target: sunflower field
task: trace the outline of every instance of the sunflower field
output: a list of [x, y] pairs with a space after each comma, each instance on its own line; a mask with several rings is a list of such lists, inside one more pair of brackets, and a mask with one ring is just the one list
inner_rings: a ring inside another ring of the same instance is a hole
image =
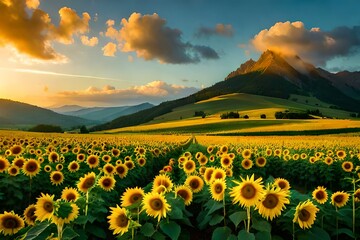
[[0, 239], [56, 239], [60, 240], [81, 239], [274, 239], [360, 239], [360, 140], [358, 136], [294, 137], [224, 137], [169, 135], [113, 135], [33, 134], [22, 132], [0, 131]]

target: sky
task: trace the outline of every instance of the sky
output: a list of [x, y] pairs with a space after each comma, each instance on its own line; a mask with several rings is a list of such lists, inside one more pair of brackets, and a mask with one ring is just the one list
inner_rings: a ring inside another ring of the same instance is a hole
[[97, 106], [116, 106], [133, 105], [145, 102], [156, 104], [186, 96], [223, 80], [228, 74], [250, 58], [257, 60], [263, 51], [268, 49], [291, 55], [298, 55], [306, 61], [332, 72], [344, 70], [360, 71], [360, 18], [358, 12], [360, 8], [360, 0], [305, 0], [301, 1], [289, 0], [220, 1], [210, 0], [13, 0], [0, 0], [0, 98], [15, 100], [43, 107], [56, 107], [64, 105]]

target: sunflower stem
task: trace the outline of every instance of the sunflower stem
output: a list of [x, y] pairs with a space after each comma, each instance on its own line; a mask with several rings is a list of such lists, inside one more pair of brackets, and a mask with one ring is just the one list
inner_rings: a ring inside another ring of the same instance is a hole
[[247, 226], [247, 231], [249, 234], [250, 228], [250, 221], [251, 217], [250, 212], [250, 207], [247, 207], [247, 221], [248, 219]]
[[353, 187], [352, 203], [352, 209], [353, 225], [353, 233], [355, 237], [355, 240], [356, 240], [355, 227], [355, 218], [356, 220], [355, 216], [356, 218], [355, 213], [355, 196], [356, 186], [355, 182], [356, 183], [354, 178], [352, 179]]
[[293, 230], [292, 233], [293, 240], [295, 240], [295, 222], [293, 222], [292, 226], [293, 224], [292, 229]]
[[338, 240], [338, 210], [337, 206], [335, 206], [336, 210], [336, 239]]
[[136, 228], [132, 227], [132, 240], [136, 239], [134, 238], [135, 234], [135, 229]]
[[58, 223], [60, 224], [57, 224], [58, 240], [62, 240], [63, 227], [63, 223]]
[[29, 204], [31, 203], [31, 199], [32, 193], [31, 195], [32, 189], [32, 179], [30, 176], [29, 187]]
[[86, 202], [85, 211], [85, 215], [86, 217], [88, 213], [88, 209], [89, 197], [89, 191], [87, 191], [86, 194]]
[[225, 200], [225, 195], [224, 193], [223, 202], [223, 208], [224, 222], [224, 227], [226, 227], [226, 220], [225, 219], [226, 215]]

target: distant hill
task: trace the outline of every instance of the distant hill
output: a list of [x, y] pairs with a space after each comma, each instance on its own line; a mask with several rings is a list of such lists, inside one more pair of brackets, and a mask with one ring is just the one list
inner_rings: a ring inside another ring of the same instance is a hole
[[138, 105], [132, 106], [108, 107], [101, 107], [85, 108], [75, 111], [71, 111], [63, 112], [63, 114], [73, 116], [75, 116], [91, 120], [102, 122], [108, 122], [121, 116], [127, 115], [146, 109], [153, 107], [155, 105], [153, 105], [149, 103], [143, 103]]
[[66, 112], [77, 111], [83, 109], [84, 109], [86, 108], [78, 105], [64, 105], [64, 106], [53, 108], [48, 108], [51, 110], [58, 113], [62, 113], [61, 114]]
[[28, 104], [10, 100], [0, 99], [0, 127], [5, 128], [28, 128], [39, 124], [56, 125], [66, 129], [71, 128], [76, 126], [87, 125], [93, 125], [99, 122], [83, 119], [78, 117], [68, 116], [53, 112], [53, 111]]
[[[190, 104], [222, 95], [234, 93], [245, 93], [285, 99], [289, 99], [294, 94], [315, 98], [327, 104], [332, 108], [341, 109], [349, 111], [360, 112], [360, 94], [355, 94], [359, 89], [353, 84], [355, 96], [346, 93], [346, 91], [341, 90], [335, 82], [341, 80], [341, 74], [335, 75], [325, 71], [321, 71], [310, 64], [303, 61], [298, 57], [285, 57], [271, 51], [266, 51], [260, 57], [258, 61], [250, 60], [228, 75], [224, 80], [187, 97], [171, 101], [164, 102], [157, 106], [137, 113], [115, 119], [107, 123], [92, 128], [93, 131], [100, 130], [111, 129], [142, 124], [150, 121], [157, 117], [170, 112], [175, 108]], [[350, 74], [345, 74], [350, 79]], [[352, 80], [357, 83], [359, 80]]]

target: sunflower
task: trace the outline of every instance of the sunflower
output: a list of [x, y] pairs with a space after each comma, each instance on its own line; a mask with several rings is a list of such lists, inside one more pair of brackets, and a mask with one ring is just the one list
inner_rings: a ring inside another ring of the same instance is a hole
[[52, 217], [54, 212], [54, 195], [52, 195], [41, 193], [41, 197], [37, 198], [37, 202], [35, 206], [36, 207], [35, 214], [38, 220], [42, 221], [53, 218]]
[[192, 160], [188, 160], [184, 162], [183, 167], [184, 171], [186, 174], [190, 174], [194, 172], [196, 169], [196, 165], [194, 161]]
[[212, 198], [216, 201], [223, 201], [224, 197], [224, 195], [226, 188], [226, 184], [224, 179], [217, 179], [211, 183], [210, 186], [210, 190]]
[[247, 176], [246, 179], [245, 179], [241, 177], [242, 182], [241, 183], [236, 181], [233, 181], [238, 184], [238, 185], [232, 188], [231, 187], [230, 195], [233, 199], [233, 203], [239, 203], [241, 206], [246, 207], [254, 206], [261, 199], [263, 195], [263, 191], [262, 178], [257, 178], [259, 179], [254, 180], [254, 173], [251, 177]]
[[130, 159], [131, 160], [125, 160], [124, 164], [127, 166], [128, 170], [132, 170], [135, 166], [134, 162]]
[[204, 183], [203, 179], [201, 177], [194, 175], [190, 176], [188, 176], [185, 181], [185, 185], [189, 186], [194, 193], [198, 193], [199, 192], [203, 189]]
[[146, 193], [142, 201], [143, 206], [142, 209], [146, 211], [147, 215], [155, 218], [158, 217], [158, 221], [159, 223], [162, 217], [166, 217], [166, 213], [170, 211], [171, 207], [167, 202], [163, 194], [160, 194], [155, 192]]
[[86, 160], [86, 162], [90, 168], [96, 168], [99, 164], [99, 157], [96, 155], [92, 155], [94, 154], [90, 155], [89, 155]]
[[326, 188], [322, 186], [318, 186], [312, 193], [312, 198], [318, 202], [320, 204], [324, 204], [328, 199], [328, 195], [326, 191]]
[[250, 149], [244, 149], [242, 152], [242, 157], [245, 159], [249, 159], [250, 158], [252, 153]]
[[225, 153], [229, 152], [228, 151], [228, 146], [226, 145], [224, 145], [220, 147], [220, 152]]
[[208, 146], [207, 148], [207, 152], [210, 154], [213, 152], [214, 148], [213, 146]]
[[7, 170], [10, 165], [9, 161], [5, 158], [0, 157], [0, 173], [1, 173]]
[[110, 191], [113, 190], [114, 187], [116, 182], [115, 179], [111, 176], [103, 176], [99, 179], [98, 184], [102, 189], [106, 191]]
[[35, 212], [36, 208], [35, 204], [32, 204], [30, 205], [25, 209], [23, 214], [25, 221], [27, 225], [31, 226], [35, 225], [36, 217]]
[[137, 150], [137, 153], [141, 155], [144, 155], [146, 153], [146, 149], [141, 147], [140, 146]]
[[282, 157], [281, 156], [282, 150], [280, 149], [275, 149], [274, 152], [274, 156]]
[[2, 214], [0, 214], [0, 233], [4, 234], [5, 236], [8, 235], [12, 235], [16, 233], [20, 230], [25, 227], [24, 221], [21, 217], [13, 212], [6, 212], [6, 211]]
[[64, 202], [60, 202], [59, 206], [56, 211], [52, 218], [52, 222], [56, 224], [57, 225], [64, 225], [65, 223], [69, 223], [77, 218], [79, 214], [79, 207], [74, 203]]
[[37, 175], [40, 171], [40, 165], [38, 161], [34, 159], [30, 159], [25, 162], [23, 167], [22, 169], [23, 173], [31, 178]]
[[130, 219], [125, 208], [121, 208], [117, 205], [116, 207], [110, 207], [111, 211], [111, 213], [107, 218], [109, 219], [108, 223], [110, 224], [109, 229], [112, 230], [113, 230], [113, 234], [119, 234], [123, 235], [124, 233], [128, 232], [131, 220]]
[[68, 166], [68, 170], [71, 172], [77, 172], [80, 168], [80, 166], [78, 162], [74, 161], [70, 162]]
[[228, 156], [228, 154], [223, 154], [220, 160], [221, 165], [224, 169], [228, 168], [232, 165], [233, 159]]
[[137, 162], [140, 167], [143, 167], [146, 163], [146, 159], [143, 157], [141, 157], [137, 159]]
[[71, 201], [76, 202], [80, 195], [76, 189], [71, 187], [70, 188], [66, 187], [62, 190], [61, 199], [62, 199], [69, 202]]
[[208, 161], [208, 159], [206, 155], [202, 155], [198, 160], [199, 164], [202, 166], [206, 165]]
[[153, 181], [153, 186], [152, 190], [154, 190], [158, 188], [159, 186], [163, 186], [167, 192], [171, 191], [173, 184], [169, 176], [164, 174], [160, 174], [155, 177]]
[[212, 154], [209, 158], [210, 163], [211, 162], [214, 162], [215, 160], [215, 156], [213, 155]]
[[226, 172], [226, 176], [228, 177], [232, 177], [233, 176], [233, 172], [232, 168], [228, 168], [224, 171]]
[[292, 159], [296, 161], [297, 160], [300, 158], [300, 155], [296, 153], [296, 155], [295, 153], [292, 157]]
[[106, 154], [102, 156], [102, 161], [103, 161], [107, 163], [109, 163], [111, 160], [111, 156], [107, 154]]
[[53, 185], [60, 185], [64, 180], [64, 176], [62, 172], [60, 171], [55, 171], [51, 172], [50, 176], [50, 180]]
[[62, 147], [60, 150], [61, 153], [64, 154], [68, 153], [69, 149], [66, 147]]
[[15, 166], [10, 166], [7, 170], [8, 174], [11, 176], [15, 176], [19, 174], [20, 170], [17, 166], [13, 165]]
[[266, 158], [262, 157], [258, 157], [256, 160], [256, 162], [255, 162], [258, 167], [264, 167], [266, 164]]
[[193, 193], [189, 187], [185, 185], [180, 185], [182, 186], [177, 186], [174, 191], [175, 192], [175, 196], [179, 196], [183, 199], [186, 206], [190, 205], [192, 201], [193, 197]]
[[290, 185], [289, 181], [283, 178], [276, 178], [274, 181], [274, 185], [285, 191], [288, 191], [290, 189]]
[[10, 148], [11, 154], [12, 155], [17, 155], [21, 154], [23, 150], [21, 146], [19, 145], [14, 145]]
[[307, 154], [305, 153], [301, 153], [300, 156], [301, 159], [304, 160], [307, 158]]
[[293, 223], [298, 222], [300, 228], [304, 229], [311, 228], [312, 224], [313, 225], [316, 218], [316, 214], [319, 210], [309, 199], [302, 203], [301, 202], [297, 205], [295, 215], [294, 213]]
[[215, 168], [211, 176], [211, 178], [210, 183], [216, 180], [217, 179], [225, 179], [226, 177], [226, 173], [224, 169], [219, 168]]
[[124, 164], [121, 163], [117, 165], [116, 164], [115, 169], [116, 173], [118, 174], [120, 178], [122, 178], [126, 177], [126, 176], [128, 172], [128, 167]]
[[266, 156], [271, 156], [272, 154], [272, 149], [267, 148], [265, 151]]
[[51, 172], [52, 171], [52, 167], [49, 165], [47, 165], [44, 167], [44, 171], [47, 172]]
[[[15, 158], [12, 163], [14, 165], [20, 168], [21, 169], [25, 163], [25, 159], [21, 157], [22, 158]], [[1, 158], [0, 157], [0, 162], [1, 162]], [[1, 166], [0, 167], [1, 170]], [[0, 164], [1, 165], [1, 163]]]
[[342, 164], [342, 169], [346, 172], [351, 172], [353, 169], [353, 163], [349, 161], [344, 161]]
[[54, 152], [50, 152], [48, 156], [48, 161], [51, 162], [55, 162], [59, 161], [60, 158], [58, 153], [53, 151]]
[[327, 156], [324, 161], [327, 165], [331, 165], [333, 162], [333, 158], [329, 156]]
[[333, 193], [331, 197], [331, 204], [339, 208], [345, 206], [349, 199], [349, 194], [343, 191], [338, 191], [334, 193]]
[[95, 185], [96, 177], [96, 176], [94, 172], [90, 172], [92, 173], [89, 173], [80, 178], [78, 185], [77, 183], [77, 188], [82, 192], [86, 193], [87, 191]]
[[63, 165], [60, 163], [56, 165], [56, 170], [59, 171], [63, 170]]
[[85, 154], [81, 153], [80, 153], [78, 154], [77, 155], [77, 161], [82, 162], [85, 160]]
[[355, 202], [360, 202], [360, 188], [358, 188], [354, 193], [354, 198]]
[[241, 165], [243, 168], [247, 170], [252, 168], [253, 164], [252, 160], [248, 159], [244, 159], [243, 161], [242, 159]]
[[256, 208], [263, 217], [271, 220], [277, 216], [281, 215], [281, 211], [285, 208], [285, 204], [289, 204], [290, 202], [288, 198], [289, 198], [289, 193], [288, 191], [284, 191], [279, 188], [275, 187], [270, 187], [270, 185], [268, 185], [265, 190], [262, 199], [257, 203]]
[[213, 167], [210, 167], [206, 168], [206, 169], [203, 176], [204, 176], [204, 179], [207, 184], [209, 184], [211, 180], [213, 172], [214, 172], [215, 168]]
[[121, 198], [121, 206], [124, 207], [128, 207], [136, 203], [140, 202], [143, 198], [145, 194], [143, 189], [138, 187], [134, 187], [136, 188], [127, 188], [125, 192], [123, 194]]
[[107, 163], [103, 166], [103, 170], [106, 175], [113, 175], [115, 172], [115, 168], [111, 163]]
[[338, 150], [336, 153], [337, 157], [340, 159], [344, 159], [346, 156], [346, 152], [343, 150]]

